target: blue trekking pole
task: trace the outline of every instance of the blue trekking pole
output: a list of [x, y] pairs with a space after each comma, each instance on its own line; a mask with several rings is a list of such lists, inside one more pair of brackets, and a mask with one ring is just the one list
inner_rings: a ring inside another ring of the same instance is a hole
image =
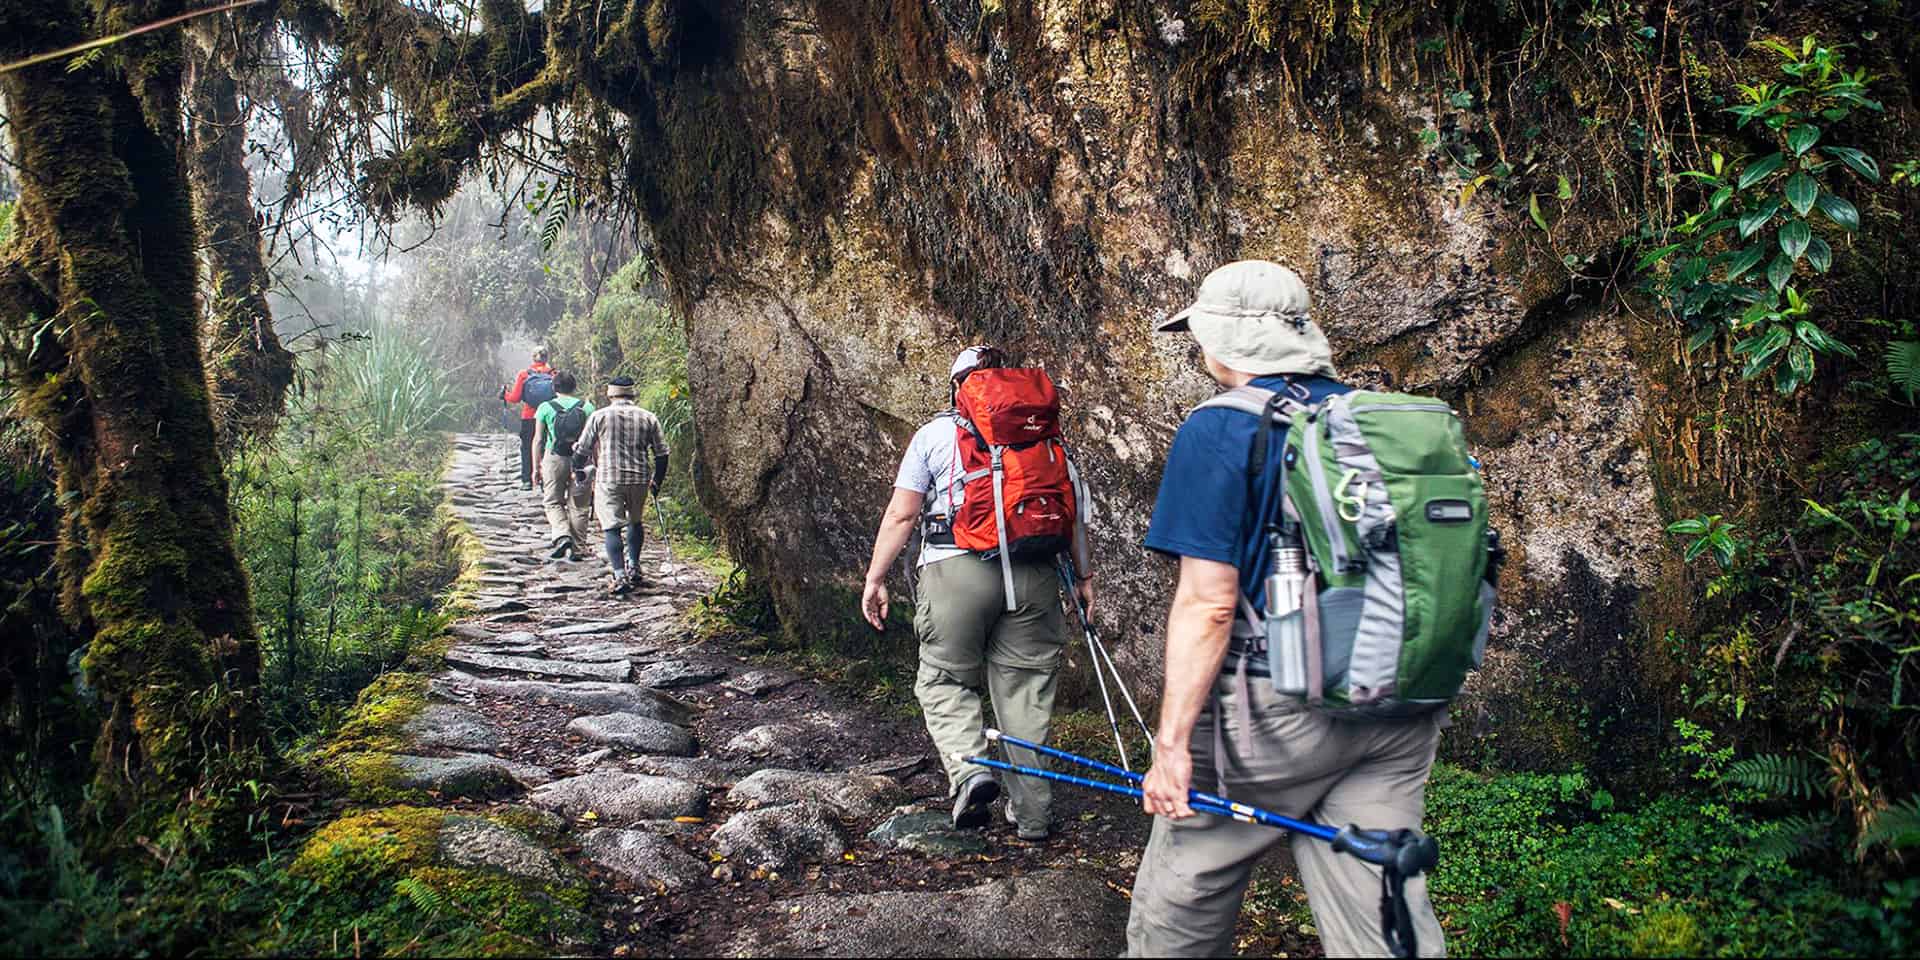
[[[1339, 829], [1286, 816], [1198, 790], [1188, 790], [1189, 804], [1195, 811], [1242, 822], [1290, 830], [1330, 844], [1335, 852], [1345, 853], [1382, 868], [1381, 922], [1384, 939], [1395, 957], [1417, 957], [1417, 944], [1404, 889], [1406, 878], [1430, 872], [1438, 864], [1438, 843], [1417, 829], [1365, 830], [1351, 824]], [[1090, 758], [989, 730], [986, 738], [1124, 778], [1130, 783], [1118, 784], [955, 752], [954, 759], [1010, 773], [1096, 789], [1137, 800], [1143, 798], [1142, 775]]]

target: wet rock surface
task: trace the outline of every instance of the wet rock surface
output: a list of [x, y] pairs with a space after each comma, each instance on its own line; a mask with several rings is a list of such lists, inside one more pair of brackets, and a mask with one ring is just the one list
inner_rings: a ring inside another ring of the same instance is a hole
[[958, 830], [952, 825], [950, 813], [937, 811], [899, 814], [888, 819], [870, 833], [867, 838], [881, 845], [930, 856], [954, 857], [983, 853], [987, 850], [987, 843], [979, 830]]

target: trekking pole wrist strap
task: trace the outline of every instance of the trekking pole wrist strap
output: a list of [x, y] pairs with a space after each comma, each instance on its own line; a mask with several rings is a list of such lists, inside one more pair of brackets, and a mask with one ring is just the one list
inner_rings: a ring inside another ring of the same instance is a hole
[[1338, 832], [1332, 840], [1333, 851], [1350, 854], [1382, 868], [1381, 920], [1383, 936], [1392, 954], [1399, 957], [1417, 957], [1418, 949], [1411, 911], [1405, 892], [1407, 878], [1426, 874], [1438, 864], [1438, 845], [1433, 839], [1416, 830], [1365, 830], [1349, 825]]

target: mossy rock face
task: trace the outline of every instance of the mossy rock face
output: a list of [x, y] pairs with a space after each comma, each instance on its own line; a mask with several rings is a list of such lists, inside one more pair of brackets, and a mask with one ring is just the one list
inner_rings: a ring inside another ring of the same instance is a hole
[[312, 892], [288, 945], [303, 938], [319, 944], [330, 929], [357, 928], [370, 952], [391, 952], [421, 937], [420, 949], [430, 954], [539, 955], [582, 945], [590, 931], [583, 912], [589, 891], [578, 873], [529, 837], [491, 820], [400, 804], [344, 817], [314, 833], [287, 869], [288, 881], [309, 886]]

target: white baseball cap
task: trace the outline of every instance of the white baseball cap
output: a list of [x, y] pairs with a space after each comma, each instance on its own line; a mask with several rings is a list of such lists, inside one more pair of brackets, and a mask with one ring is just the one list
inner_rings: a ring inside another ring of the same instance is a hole
[[953, 362], [950, 372], [950, 379], [955, 379], [980, 366], [998, 366], [1003, 362], [1002, 355], [998, 349], [988, 345], [976, 345], [965, 349], [958, 354]]
[[1155, 327], [1160, 332], [1190, 331], [1206, 352], [1230, 369], [1258, 375], [1275, 374], [1335, 375], [1330, 346], [1322, 330], [1310, 319], [1310, 296], [1303, 282], [1293, 270], [1266, 260], [1241, 260], [1216, 268], [1203, 280], [1193, 304]]

